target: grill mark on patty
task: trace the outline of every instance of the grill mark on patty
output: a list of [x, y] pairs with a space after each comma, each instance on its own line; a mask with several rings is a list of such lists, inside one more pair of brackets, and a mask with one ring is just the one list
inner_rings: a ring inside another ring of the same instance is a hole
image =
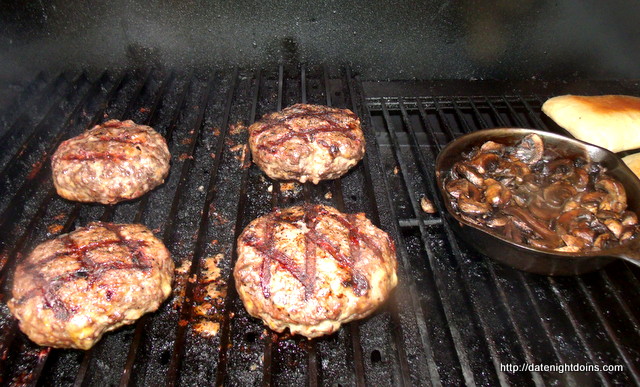
[[127, 156], [121, 153], [106, 152], [102, 152], [84, 151], [78, 150], [78, 153], [69, 153], [64, 155], [59, 159], [67, 161], [83, 161], [106, 160], [126, 160], [129, 158]]
[[[336, 132], [341, 134], [353, 141], [360, 142], [361, 140], [353, 134], [355, 127], [351, 122], [340, 122], [339, 117], [335, 116], [343, 115], [355, 121], [359, 118], [353, 113], [345, 110], [336, 110], [338, 111], [324, 110], [319, 112], [306, 109], [302, 112], [286, 113], [281, 117], [273, 116], [269, 116], [263, 119], [259, 128], [253, 131], [252, 135], [256, 136], [277, 126], [282, 125], [286, 127], [287, 132], [278, 138], [259, 145], [258, 148], [273, 153], [277, 152], [279, 146], [294, 138], [298, 138], [302, 139], [307, 143], [313, 142], [317, 133], [331, 133]], [[289, 122], [298, 118], [311, 119], [317, 119], [326, 122], [323, 124], [310, 125], [307, 129], [295, 131]], [[339, 148], [324, 141], [316, 142], [327, 149], [334, 159], [339, 153]]]
[[[62, 321], [67, 321], [73, 313], [57, 294], [58, 289], [70, 281], [82, 278], [86, 278], [91, 287], [106, 273], [113, 270], [138, 270], [145, 271], [151, 268], [148, 257], [142, 252], [142, 247], [148, 246], [147, 241], [126, 239], [122, 234], [122, 226], [106, 223], [97, 222], [89, 225], [86, 229], [92, 229], [102, 227], [116, 235], [116, 239], [105, 239], [78, 246], [68, 233], [58, 239], [69, 250], [62, 252], [57, 252], [29, 266], [24, 268], [25, 272], [31, 273], [36, 283], [34, 287], [15, 302], [19, 304], [24, 303], [29, 299], [38, 295], [43, 297], [45, 306], [53, 311], [55, 317]], [[88, 252], [111, 245], [125, 246], [133, 263], [129, 264], [118, 262], [96, 264], [88, 256]], [[41, 270], [46, 264], [62, 256], [73, 256], [80, 264], [80, 268], [74, 271], [68, 272], [51, 279], [47, 280]]]
[[[278, 210], [268, 216], [265, 221], [264, 234], [267, 240], [261, 240], [253, 233], [246, 234], [243, 238], [243, 242], [252, 247], [256, 248], [263, 258], [260, 275], [262, 291], [265, 298], [270, 298], [269, 286], [271, 258], [275, 260], [297, 280], [305, 287], [305, 300], [313, 294], [316, 270], [316, 249], [322, 249], [336, 260], [339, 266], [346, 270], [350, 278], [344, 285], [352, 287], [356, 296], [363, 296], [368, 292], [369, 284], [365, 276], [353, 267], [361, 256], [362, 242], [373, 251], [381, 259], [382, 253], [372, 240], [355, 229], [355, 215], [350, 217], [350, 221], [335, 214], [330, 213], [319, 205], [312, 206], [304, 204], [302, 215], [283, 214]], [[308, 230], [304, 233], [305, 247], [305, 265], [301, 268], [287, 255], [275, 248], [275, 224], [280, 223], [287, 223], [299, 228], [296, 223], [303, 220]], [[316, 230], [321, 215], [329, 215], [344, 225], [349, 231], [349, 239], [350, 257], [341, 252], [339, 246], [335, 246], [326, 236]]]
[[147, 133], [145, 132], [126, 134], [120, 136], [106, 135], [98, 135], [97, 137], [100, 141], [107, 142], [112, 142], [132, 144], [142, 144], [146, 143], [146, 139], [139, 136]]
[[[112, 142], [135, 145], [146, 144], [148, 141], [147, 137], [150, 135], [148, 131], [134, 129], [132, 132], [117, 132], [114, 134], [101, 128], [97, 130], [91, 130], [77, 140], [71, 139], [72, 143], [64, 142], [69, 144], [73, 147], [78, 147], [77, 142], [86, 142], [95, 139], [99, 141], [90, 141], [96, 144], [101, 142], [106, 143]], [[82, 149], [77, 149], [76, 153], [71, 152], [63, 155], [60, 159], [65, 160], [82, 160], [82, 161], [99, 159], [120, 160], [125, 159], [124, 155], [106, 151], [86, 151]], [[125, 126], [120, 122], [116, 124], [105, 125], [106, 123], [101, 126], [111, 128], [121, 128]], [[137, 150], [141, 150], [138, 146]], [[108, 147], [108, 145], [102, 145]]]

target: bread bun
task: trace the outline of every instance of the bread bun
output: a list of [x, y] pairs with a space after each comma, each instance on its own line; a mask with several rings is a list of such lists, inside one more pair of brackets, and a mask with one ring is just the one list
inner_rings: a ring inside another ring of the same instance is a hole
[[619, 95], [585, 96], [571, 95], [562, 95], [547, 100], [542, 107], [542, 111], [562, 127], [571, 133], [575, 138], [607, 149], [613, 152], [618, 152], [633, 149], [640, 148], [640, 98], [631, 96]]
[[640, 153], [635, 153], [630, 155], [629, 155], [622, 158], [622, 159], [629, 168], [640, 178]]

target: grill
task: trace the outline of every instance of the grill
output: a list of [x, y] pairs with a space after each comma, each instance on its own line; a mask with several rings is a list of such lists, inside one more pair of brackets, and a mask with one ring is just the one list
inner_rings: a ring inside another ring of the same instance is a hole
[[[0, 306], [0, 382], [18, 385], [394, 385], [527, 385], [564, 384], [575, 385], [640, 383], [639, 269], [618, 261], [601, 271], [577, 277], [546, 277], [521, 272], [496, 264], [463, 245], [441, 215], [445, 207], [436, 193], [433, 171], [434, 157], [445, 144], [461, 134], [486, 127], [513, 126], [560, 130], [539, 114], [542, 101], [563, 89], [564, 84], [465, 82], [360, 82], [349, 69], [323, 66], [280, 66], [270, 69], [175, 72], [158, 69], [123, 72], [40, 74], [6, 108], [0, 126], [0, 277], [3, 290]], [[246, 224], [273, 209], [306, 202], [323, 203], [348, 212], [363, 212], [397, 241], [400, 285], [390, 300], [373, 317], [348, 324], [332, 336], [311, 340], [272, 332], [247, 314], [235, 291], [231, 274], [235, 257], [235, 240]], [[88, 352], [37, 347], [21, 333], [6, 307], [15, 263], [39, 242], [96, 220], [145, 224], [164, 240], [179, 267], [174, 295], [160, 310], [106, 336]], [[50, 180], [49, 157], [60, 142], [108, 118], [129, 119], [152, 126], [166, 137], [173, 157], [171, 172], [164, 185], [139, 199], [114, 206], [79, 204], [58, 198]], [[368, 147], [365, 159], [340, 180], [298, 187], [271, 181], [249, 161], [244, 128], [262, 115], [297, 102], [317, 103], [352, 109], [363, 119]], [[522, 363], [599, 366], [600, 372], [560, 372], [545, 370], [510, 372], [503, 367]], [[572, 92], [640, 93], [636, 84], [620, 82], [591, 82], [572, 85]], [[420, 211], [420, 198], [432, 198], [439, 212], [432, 215]], [[210, 274], [211, 262], [217, 262], [219, 276]], [[621, 365], [623, 370], [605, 371], [604, 365]]]

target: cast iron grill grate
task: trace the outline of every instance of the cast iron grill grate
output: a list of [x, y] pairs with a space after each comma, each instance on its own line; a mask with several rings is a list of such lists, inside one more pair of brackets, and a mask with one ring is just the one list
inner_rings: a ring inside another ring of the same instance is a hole
[[[367, 102], [373, 126], [376, 130], [394, 212], [405, 245], [399, 251], [406, 254], [420, 307], [417, 319], [424, 322], [426, 352], [432, 382], [446, 384], [498, 384], [519, 385], [536, 384], [602, 385], [639, 383], [640, 347], [637, 300], [639, 289], [638, 268], [620, 261], [596, 273], [575, 277], [547, 277], [520, 272], [495, 263], [462, 245], [439, 214], [446, 210], [436, 191], [434, 171], [435, 158], [444, 145], [464, 133], [490, 127], [522, 127], [562, 131], [542, 115], [540, 108], [546, 96], [510, 96], [456, 96], [404, 98], [368, 97]], [[562, 373], [545, 371], [527, 372], [503, 372], [506, 364], [580, 364], [600, 367], [600, 372]], [[422, 196], [434, 199], [438, 212], [435, 216], [421, 212], [419, 201]], [[603, 365], [621, 365], [624, 371], [604, 372]]]
[[[48, 75], [39, 75], [16, 100], [0, 122], [0, 282], [3, 291], [0, 306], [0, 380], [6, 384], [45, 385], [346, 385], [553, 384], [568, 382], [576, 385], [638, 383], [640, 347], [637, 300], [640, 292], [637, 269], [618, 262], [600, 272], [574, 278], [550, 278], [525, 274], [493, 263], [460, 244], [439, 215], [427, 215], [419, 209], [419, 199], [426, 195], [442, 208], [434, 189], [433, 162], [440, 147], [462, 133], [490, 126], [522, 126], [554, 129], [539, 115], [541, 97], [499, 96], [384, 98], [365, 98], [361, 83], [346, 69], [283, 66], [257, 71], [170, 72], [162, 70]], [[363, 212], [397, 240], [401, 284], [391, 300], [375, 315], [363, 321], [351, 323], [332, 336], [310, 341], [266, 330], [260, 322], [248, 316], [235, 292], [231, 272], [235, 256], [235, 239], [247, 223], [274, 208], [317, 201], [347, 212]], [[36, 347], [20, 332], [5, 306], [16, 261], [42, 241], [95, 220], [144, 223], [165, 241], [180, 269], [173, 297], [156, 313], [145, 316], [135, 324], [106, 335], [96, 346], [87, 352]], [[60, 142], [110, 118], [129, 119], [152, 126], [167, 138], [172, 155], [172, 169], [164, 185], [137, 200], [112, 206], [78, 204], [58, 198], [50, 180], [49, 157]], [[264, 114], [301, 101], [350, 108], [363, 118], [368, 146], [366, 158], [343, 179], [317, 185], [292, 186], [268, 180], [247, 158], [245, 127]], [[621, 364], [623, 372], [570, 373], [501, 371], [500, 364], [541, 363]]]

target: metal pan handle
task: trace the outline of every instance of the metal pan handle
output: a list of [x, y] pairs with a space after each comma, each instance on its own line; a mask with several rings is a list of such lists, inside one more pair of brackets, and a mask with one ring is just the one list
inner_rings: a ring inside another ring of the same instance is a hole
[[627, 245], [622, 249], [618, 251], [614, 251], [612, 255], [622, 259], [633, 264], [640, 266], [640, 238], [636, 238], [636, 239]]

